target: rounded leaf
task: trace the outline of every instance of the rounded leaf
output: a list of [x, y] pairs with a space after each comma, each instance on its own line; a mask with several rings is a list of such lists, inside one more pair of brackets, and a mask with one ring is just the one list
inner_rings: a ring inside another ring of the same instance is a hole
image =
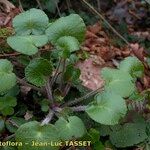
[[121, 70], [106, 68], [104, 68], [101, 73], [106, 82], [105, 88], [108, 92], [108, 90], [112, 92], [116, 92], [114, 93], [118, 94], [123, 97], [129, 97], [135, 90], [135, 83], [131, 80], [133, 80], [130, 74], [127, 72]]
[[7, 41], [7, 42], [10, 46], [10, 47], [19, 52], [23, 54], [30, 55], [36, 54], [38, 51], [38, 47], [41, 47], [45, 45], [48, 41], [48, 39], [46, 35], [40, 35], [38, 36], [34, 35], [30, 35], [28, 36], [13, 36], [8, 38]]
[[71, 116], [67, 119], [69, 120], [66, 120], [62, 117], [58, 119], [60, 120], [56, 121], [55, 125], [59, 132], [59, 134], [62, 140], [70, 140], [74, 138], [78, 138], [83, 136], [86, 132], [85, 126], [84, 125], [82, 121], [79, 117], [75, 116]]
[[31, 8], [33, 9], [31, 9], [20, 14], [16, 16], [13, 20], [13, 27], [14, 27], [17, 34], [20, 35], [30, 35], [28, 34], [40, 35], [44, 33], [47, 26], [49, 22], [49, 20], [47, 16], [44, 12], [45, 11], [43, 11], [39, 9]]
[[80, 49], [80, 45], [77, 39], [73, 37], [69, 36], [66, 36], [59, 38], [56, 43], [57, 49], [64, 50], [66, 50], [70, 52], [70, 53], [76, 51]]
[[137, 78], [142, 77], [142, 76], [144, 72], [144, 67], [142, 63], [138, 58], [134, 57], [126, 57], [128, 58], [124, 58], [126, 59], [122, 61], [119, 66], [120, 70], [122, 70], [131, 74], [132, 77]]
[[[54, 143], [59, 141], [58, 133], [56, 129], [53, 125], [50, 124], [42, 126], [41, 125], [39, 122], [35, 121], [31, 121], [31, 122], [26, 123], [20, 126], [18, 130], [17, 130], [15, 134], [16, 136], [16, 141], [24, 143], [23, 144], [23, 146], [19, 146], [18, 149], [21, 150], [58, 150], [59, 148], [60, 147], [51, 146], [51, 142], [53, 142]], [[34, 143], [32, 142], [43, 143], [47, 144], [47, 145], [35, 146], [30, 146]]]
[[125, 147], [134, 146], [134, 145], [142, 142], [147, 138], [146, 131], [146, 124], [140, 123], [129, 123], [125, 124], [119, 131], [113, 131], [110, 135], [110, 139], [113, 145], [115, 145], [117, 147], [123, 147], [121, 148]]
[[56, 43], [59, 38], [66, 36], [70, 36], [76, 38], [80, 43], [83, 42], [85, 35], [86, 28], [85, 24], [83, 20], [79, 15], [75, 14], [71, 14], [71, 15], [64, 17], [62, 17], [57, 20], [50, 25], [46, 31], [47, 36], [48, 34], [49, 41], [50, 41], [54, 44]]
[[0, 111], [4, 116], [11, 115], [15, 112], [14, 111], [13, 106], [14, 108], [17, 104], [17, 102], [16, 98], [10, 96], [6, 96], [4, 97], [0, 97]]
[[29, 64], [25, 69], [25, 76], [28, 81], [33, 84], [37, 86], [43, 86], [46, 84], [48, 77], [51, 75], [52, 71], [52, 67], [53, 69], [51, 62], [50, 62], [47, 60], [42, 58], [38, 58], [33, 60], [29, 63]]
[[109, 92], [105, 92], [101, 94], [99, 94], [95, 97], [96, 101], [97, 102], [88, 105], [86, 109], [86, 111], [90, 117], [90, 118], [99, 123], [107, 125], [113, 125], [117, 124], [122, 117], [124, 117], [127, 111], [127, 109], [125, 101], [122, 97], [113, 93]]
[[11, 62], [6, 59], [1, 59], [0, 62], [0, 93], [6, 92], [7, 91], [13, 87], [16, 83], [16, 75], [11, 71], [13, 71], [13, 67], [11, 63]]

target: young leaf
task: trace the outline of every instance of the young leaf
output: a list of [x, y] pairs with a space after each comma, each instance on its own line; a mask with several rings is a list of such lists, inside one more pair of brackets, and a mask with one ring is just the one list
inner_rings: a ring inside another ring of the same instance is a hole
[[11, 71], [13, 71], [13, 67], [11, 63], [10, 61], [9, 63], [9, 61], [5, 59], [1, 59], [0, 62], [0, 93], [6, 92], [7, 91], [13, 87], [16, 83], [16, 75]]
[[66, 70], [64, 74], [64, 80], [69, 82], [73, 81], [71, 82], [75, 82], [78, 78], [79, 80], [80, 74], [80, 70], [76, 68], [73, 67], [73, 65], [68, 65], [66, 68]]
[[133, 78], [138, 78], [142, 77], [144, 71], [144, 67], [142, 63], [138, 58], [134, 57], [127, 57], [126, 59], [121, 62], [119, 66], [120, 70], [122, 70], [126, 72], [130, 73]]
[[79, 50], [80, 46], [79, 48], [80, 45], [78, 41], [75, 37], [68, 36], [64, 36], [58, 39], [56, 44], [57, 48], [58, 49], [62, 50], [66, 50], [70, 52], [70, 53], [75, 51]]
[[[18, 147], [19, 149], [20, 150], [58, 150], [59, 148], [60, 147], [51, 146], [51, 141], [52, 142], [54, 143], [59, 141], [58, 133], [56, 129], [53, 125], [50, 124], [42, 126], [41, 125], [39, 122], [35, 121], [31, 121], [31, 122], [26, 123], [20, 126], [18, 130], [17, 130], [15, 134], [16, 136], [16, 141], [24, 143], [22, 147]], [[47, 142], [47, 145], [42, 144], [44, 145], [42, 146], [43, 145], [36, 147], [38, 146], [30, 146], [33, 144], [32, 141], [35, 142], [42, 143], [40, 144], [44, 143], [46, 144]], [[29, 144], [24, 144], [27, 143]], [[50, 144], [48, 144], [49, 142]]]
[[47, 60], [42, 58], [38, 58], [33, 60], [29, 63], [29, 64], [25, 69], [25, 76], [28, 81], [33, 84], [37, 86], [43, 86], [46, 84], [48, 77], [51, 75], [52, 71], [52, 67], [53, 69], [51, 62], [50, 62]]
[[144, 141], [147, 137], [145, 130], [146, 132], [146, 124], [140, 123], [128, 123], [124, 125], [119, 131], [115, 131], [111, 133], [110, 138], [111, 141], [113, 145], [115, 145], [117, 147], [123, 147], [121, 148], [125, 147], [132, 146], [139, 143]]
[[0, 97], [0, 111], [4, 116], [11, 115], [15, 112], [14, 111], [13, 106], [14, 108], [17, 104], [17, 100], [13, 97], [7, 96], [8, 97], [4, 96], [6, 97]]
[[99, 123], [107, 125], [113, 125], [117, 124], [122, 117], [124, 117], [127, 111], [127, 109], [125, 101], [122, 97], [113, 93], [109, 92], [103, 92], [102, 94], [98, 94], [95, 98], [96, 102], [94, 103], [89, 104], [86, 109], [86, 111], [90, 117], [90, 118]]
[[36, 54], [38, 51], [38, 47], [42, 47], [44, 45], [48, 42], [48, 39], [46, 35], [38, 35], [40, 36], [32, 35], [28, 35], [26, 36], [13, 36], [8, 38], [7, 41], [7, 42], [10, 46], [10, 47], [19, 52], [23, 54], [30, 55]]
[[92, 144], [98, 142], [100, 138], [100, 132], [97, 130], [93, 128], [91, 128], [87, 134], [88, 137], [89, 135], [89, 142], [90, 140]]
[[43, 112], [47, 112], [49, 109], [50, 102], [46, 99], [45, 99], [41, 101], [40, 104], [41, 105], [41, 109]]
[[74, 138], [78, 138], [83, 136], [86, 132], [85, 126], [84, 125], [81, 119], [76, 116], [71, 116], [67, 119], [69, 120], [66, 120], [63, 118], [62, 117], [60, 118], [59, 119], [55, 124], [55, 125], [59, 132], [59, 134], [62, 140], [70, 140]]
[[14, 27], [17, 34], [20, 35], [27, 35], [31, 34], [38, 35], [44, 34], [44, 32], [49, 22], [49, 20], [47, 16], [42, 10], [33, 8], [20, 14], [16, 16], [13, 20], [13, 27]]
[[101, 73], [106, 82], [105, 89], [116, 93], [117, 94], [118, 94], [123, 97], [129, 97], [135, 90], [135, 85], [133, 81], [131, 80], [133, 80], [129, 73], [124, 71], [118, 70], [116, 69], [104, 68]]
[[64, 36], [71, 36], [77, 39], [80, 43], [83, 42], [85, 35], [86, 27], [83, 20], [82, 19], [79, 15], [75, 14], [71, 14], [71, 15], [64, 17], [62, 17], [57, 20], [50, 25], [46, 31], [47, 36], [48, 34], [49, 41], [51, 41], [53, 45], [54, 44], [56, 43], [58, 39]]

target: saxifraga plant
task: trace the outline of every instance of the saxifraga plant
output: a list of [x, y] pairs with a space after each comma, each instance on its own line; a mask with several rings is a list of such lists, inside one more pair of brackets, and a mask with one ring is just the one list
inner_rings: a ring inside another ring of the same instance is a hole
[[[76, 84], [80, 84], [79, 80], [80, 70], [74, 67], [75, 61], [71, 61], [73, 57], [77, 58], [76, 53], [80, 48], [80, 45], [84, 40], [86, 28], [84, 22], [80, 16], [76, 14], [72, 14], [68, 16], [60, 18], [53, 22], [49, 23], [49, 20], [46, 14], [42, 11], [38, 9], [31, 9], [20, 14], [13, 19], [13, 27], [15, 31], [15, 35], [8, 37], [7, 41], [11, 48], [20, 53], [28, 56], [32, 59], [26, 67], [25, 70], [25, 79], [21, 79], [13, 73], [13, 65], [6, 59], [0, 59], [0, 91], [1, 95], [0, 100], [0, 113], [4, 116], [9, 116], [14, 114], [14, 108], [17, 104], [16, 98], [8, 93], [19, 81], [20, 83], [25, 82], [30, 86], [45, 96], [45, 92], [47, 96], [44, 101], [42, 101], [41, 105], [43, 112], [47, 113], [46, 117], [40, 122], [34, 120], [21, 124], [15, 133], [15, 140], [24, 143], [30, 143], [33, 141], [42, 142], [71, 140], [81, 138], [88, 132], [84, 124], [84, 120], [80, 119], [74, 112], [86, 112], [89, 117], [90, 118], [98, 123], [105, 125], [116, 125], [124, 118], [128, 110], [126, 103], [126, 98], [130, 97], [136, 90], [135, 81], [143, 75], [144, 68], [141, 62], [135, 57], [129, 57], [122, 61], [117, 69], [104, 68], [101, 72], [106, 84], [101, 88], [90, 92], [79, 98], [75, 98], [74, 100], [69, 100], [65, 101], [65, 97], [69, 92], [70, 87]], [[49, 45], [49, 44], [53, 45], [53, 49], [51, 53], [55, 53], [57, 63], [43, 57], [40, 54], [39, 48], [45, 45]], [[50, 145], [38, 147], [31, 147], [31, 144], [25, 145], [17, 148], [20, 150], [56, 150], [60, 147], [53, 147]], [[87, 104], [83, 105], [82, 101], [95, 95], [95, 97]], [[70, 114], [64, 115], [66, 116], [61, 115], [64, 110], [69, 110]], [[55, 95], [56, 91], [61, 93], [61, 97]], [[146, 138], [145, 136], [137, 142], [141, 142]], [[131, 143], [131, 145], [126, 145], [129, 146], [133, 145], [136, 143]], [[111, 138], [112, 140], [115, 136], [114, 134]], [[53, 124], [49, 122], [54, 122]]]

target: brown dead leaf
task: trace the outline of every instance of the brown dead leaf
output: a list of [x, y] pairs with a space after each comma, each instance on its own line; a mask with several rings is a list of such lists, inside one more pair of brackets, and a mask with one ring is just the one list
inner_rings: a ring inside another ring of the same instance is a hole
[[25, 115], [24, 116], [25, 120], [27, 120], [27, 121], [31, 119], [33, 116], [32, 112], [31, 111], [27, 111]]
[[[85, 60], [86, 61], [81, 61], [77, 63], [77, 67], [81, 70], [81, 74], [80, 78], [82, 82], [83, 85], [88, 88], [94, 90], [102, 86], [104, 81], [101, 77], [100, 74], [101, 67], [100, 65], [98, 66], [99, 65], [94, 65], [93, 60], [94, 59], [95, 61], [95, 57], [92, 58], [91, 56], [90, 58]], [[100, 59], [99, 58], [99, 63], [102, 64], [104, 63], [104, 60]]]
[[132, 46], [132, 50], [134, 54], [134, 55], [142, 61], [144, 61], [144, 48], [143, 47], [139, 47], [141, 46], [137, 43], [133, 44], [130, 44], [131, 48]]
[[91, 26], [88, 26], [87, 30], [96, 35], [97, 34], [102, 30], [102, 28], [100, 24], [101, 23], [97, 23]]

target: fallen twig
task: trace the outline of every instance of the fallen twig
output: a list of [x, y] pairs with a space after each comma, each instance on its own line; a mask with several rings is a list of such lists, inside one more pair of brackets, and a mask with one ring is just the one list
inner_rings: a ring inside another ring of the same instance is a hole
[[84, 2], [83, 3], [87, 5], [92, 11], [93, 12], [97, 15], [103, 20], [101, 21], [104, 21], [113, 32], [119, 37], [130, 47], [130, 43], [119, 33], [118, 33], [114, 27], [105, 19], [103, 15], [102, 15], [90, 4], [85, 0], [80, 0]]

